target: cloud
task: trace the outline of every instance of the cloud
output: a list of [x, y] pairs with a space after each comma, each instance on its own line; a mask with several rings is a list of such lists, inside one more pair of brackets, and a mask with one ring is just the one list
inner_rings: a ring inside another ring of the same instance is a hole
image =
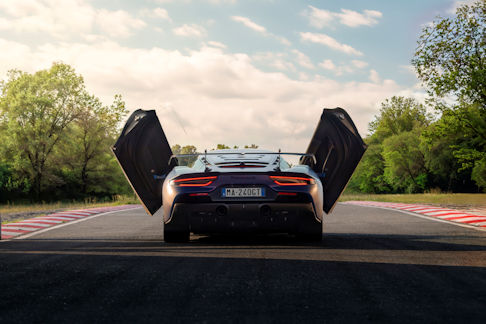
[[159, 4], [165, 4], [174, 2], [174, 0], [150, 0], [154, 3]]
[[127, 37], [131, 35], [136, 31], [142, 29], [146, 26], [145, 22], [133, 16], [126, 11], [120, 10], [115, 11], [103, 9], [96, 9], [88, 2], [80, 0], [68, 0], [58, 1], [40, 0], [36, 1], [30, 0], [4, 0], [0, 2], [0, 10], [4, 15], [0, 20], [0, 30], [4, 30], [20, 34], [32, 33], [46, 36], [51, 36], [60, 39], [67, 39], [75, 35], [82, 37], [99, 33], [111, 37]]
[[337, 76], [340, 76], [344, 74], [349, 74], [355, 72], [356, 68], [354, 64], [342, 64], [336, 65], [333, 61], [329, 59], [326, 59], [319, 63], [319, 66], [326, 70], [331, 71]]
[[337, 14], [340, 23], [350, 27], [358, 27], [363, 25], [366, 26], [370, 26], [374, 25], [378, 23], [377, 19], [382, 17], [382, 13], [378, 11], [374, 10], [364, 10], [362, 14], [355, 11], [345, 9], [341, 9], [341, 13]]
[[114, 11], [109, 11], [104, 9], [100, 9], [98, 13], [96, 19], [97, 24], [100, 29], [109, 36], [116, 37], [127, 37], [133, 34], [133, 30], [143, 29], [146, 25], [146, 23], [139, 19], [133, 17], [125, 11], [120, 10]]
[[309, 57], [303, 53], [295, 49], [291, 51], [296, 55], [296, 57], [297, 63], [301, 66], [306, 68], [309, 69], [313, 69], [314, 67]]
[[220, 42], [214, 41], [210, 41], [207, 43], [211, 46], [219, 48], [226, 48], [228, 47], [224, 44]]
[[210, 3], [215, 4], [234, 4], [238, 1], [234, 0], [206, 0]]
[[163, 8], [158, 7], [156, 8], [155, 8], [151, 11], [150, 16], [166, 20], [171, 21], [171, 19], [169, 15], [167, 10]]
[[[189, 3], [198, 1], [201, 2], [206, 2], [214, 5], [225, 4], [235, 4], [238, 2], [235, 0], [177, 0], [177, 2], [179, 2]], [[154, 3], [159, 4], [163, 4], [172, 3], [176, 2], [175, 0], [150, 0]]]
[[365, 10], [361, 13], [347, 9], [341, 9], [341, 12], [333, 12], [326, 10], [317, 8], [309, 5], [308, 10], [304, 11], [304, 15], [308, 18], [310, 25], [316, 28], [321, 29], [332, 25], [336, 20], [340, 23], [349, 27], [370, 26], [374, 25], [378, 23], [378, 19], [382, 17], [382, 13], [375, 10]]
[[359, 69], [361, 69], [369, 65], [368, 64], [368, 63], [364, 61], [358, 60], [352, 60], [351, 62], [353, 66]]
[[239, 22], [243, 24], [247, 27], [251, 29], [260, 33], [266, 33], [266, 28], [262, 26], [257, 24], [250, 19], [246, 17], [238, 16], [231, 16], [232, 20]]
[[319, 66], [327, 70], [333, 71], [337, 68], [336, 67], [332, 60], [328, 59], [327, 59], [320, 63], [319, 62]]
[[377, 71], [373, 69], [371, 69], [369, 75], [369, 80], [374, 83], [380, 83], [381, 81], [381, 79]]
[[454, 1], [450, 7], [447, 11], [447, 13], [451, 14], [455, 14], [457, 9], [462, 6], [465, 5], [470, 5], [468, 6], [475, 4], [476, 2], [480, 2], [477, 0], [463, 0], [459, 1]]
[[268, 37], [272, 37], [279, 41], [282, 44], [286, 46], [290, 46], [291, 42], [287, 39], [284, 37], [272, 34], [273, 33], [268, 32], [266, 28], [254, 22], [249, 18], [248, 17], [236, 16], [232, 16], [231, 19], [237, 22], [241, 23], [245, 26], [263, 35]]
[[335, 64], [332, 60], [328, 59], [326, 59], [317, 65], [322, 68], [326, 70], [334, 72], [335, 75], [340, 76], [344, 74], [349, 74], [361, 70], [365, 67], [368, 66], [368, 63], [363, 61], [357, 60], [352, 60], [350, 63], [346, 64]]
[[[30, 72], [49, 67], [53, 61], [62, 61], [71, 65], [84, 77], [88, 89], [108, 104], [114, 93], [121, 93], [129, 108], [156, 109], [170, 143], [193, 144], [201, 149], [210, 148], [216, 143], [236, 144], [255, 143], [267, 148], [304, 151], [308, 143], [323, 108], [340, 106], [346, 108], [362, 133], [366, 132], [367, 124], [378, 111], [380, 103], [386, 98], [406, 89], [389, 80], [378, 83], [366, 82], [340, 82], [317, 75], [302, 76], [299, 81], [279, 72], [266, 72], [256, 66], [254, 58], [242, 53], [226, 53], [221, 49], [205, 46], [187, 53], [155, 47], [149, 49], [125, 47], [112, 41], [101, 41], [94, 43], [49, 43], [32, 48], [16, 42], [0, 40], [0, 75], [4, 75], [8, 69], [17, 68]], [[181, 129], [179, 121], [165, 107], [172, 107], [183, 120], [187, 134]]]
[[321, 29], [326, 26], [329, 26], [331, 23], [335, 18], [333, 13], [329, 11], [320, 9], [317, 8], [309, 5], [308, 8], [309, 6], [310, 11], [306, 11], [305, 10], [304, 15], [308, 17], [310, 25], [319, 29]]
[[257, 53], [251, 57], [253, 61], [265, 64], [265, 65], [284, 71], [296, 71], [295, 67], [292, 63], [288, 61], [288, 56], [286, 53], [264, 52], [262, 53]]
[[194, 24], [185, 24], [181, 26], [173, 29], [173, 32], [175, 35], [187, 37], [202, 37], [206, 35], [206, 30], [201, 26]]
[[344, 53], [358, 56], [362, 56], [364, 54], [359, 51], [348, 45], [339, 43], [337, 40], [327, 35], [321, 33], [301, 32], [300, 35], [302, 41], [307, 41], [324, 45], [330, 48]]

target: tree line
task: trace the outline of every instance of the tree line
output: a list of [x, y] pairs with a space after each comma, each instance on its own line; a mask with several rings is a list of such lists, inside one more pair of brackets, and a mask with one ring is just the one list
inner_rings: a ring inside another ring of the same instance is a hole
[[81, 199], [87, 197], [107, 197], [117, 194], [129, 194], [131, 190], [113, 155], [109, 149], [118, 135], [120, 121], [128, 114], [121, 96], [117, 94], [110, 105], [103, 105], [99, 99], [87, 91], [82, 76], [76, 74], [73, 68], [63, 63], [54, 63], [50, 69], [42, 70], [31, 74], [17, 70], [10, 71], [6, 80], [0, 83], [0, 202], [22, 199], [38, 200]]
[[439, 18], [423, 29], [412, 63], [428, 94], [427, 105], [432, 111], [428, 114], [424, 106], [409, 98], [394, 97], [384, 102], [379, 114], [369, 125], [370, 135], [366, 140], [369, 147], [351, 181], [349, 186], [349, 190], [372, 193], [409, 192], [422, 192], [437, 189], [442, 191], [463, 192], [477, 192], [486, 189], [486, 1], [479, 1], [471, 5], [464, 5], [458, 8], [455, 16], [450, 18]]

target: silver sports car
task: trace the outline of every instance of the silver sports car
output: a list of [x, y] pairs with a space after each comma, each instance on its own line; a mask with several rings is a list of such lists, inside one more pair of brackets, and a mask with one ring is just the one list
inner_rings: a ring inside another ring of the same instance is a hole
[[[238, 149], [216, 150], [196, 154], [196, 159], [192, 166], [179, 166], [178, 159], [184, 159], [189, 155], [174, 155], [154, 111], [137, 110], [129, 118], [113, 150], [128, 180], [148, 213], [152, 215], [162, 207], [163, 212], [164, 240], [168, 242], [188, 241], [190, 232], [200, 234], [260, 232], [265, 233], [289, 233], [311, 240], [320, 240], [322, 236], [322, 221], [325, 213], [330, 213], [365, 151], [366, 147], [349, 115], [341, 108], [323, 110], [321, 118], [305, 153], [274, 152], [254, 149]], [[300, 155], [300, 164], [292, 166], [283, 159], [289, 155]]]

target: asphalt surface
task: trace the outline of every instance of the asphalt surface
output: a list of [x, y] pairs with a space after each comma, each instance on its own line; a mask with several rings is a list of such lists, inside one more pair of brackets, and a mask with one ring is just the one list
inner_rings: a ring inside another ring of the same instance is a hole
[[426, 323], [451, 322], [486, 323], [486, 232], [428, 220], [389, 210], [345, 205], [338, 205], [333, 213], [326, 218], [322, 243], [305, 243], [284, 235], [260, 237], [213, 237], [193, 236], [188, 244], [167, 244], [162, 241], [161, 217], [149, 217], [140, 209], [114, 213], [56, 229], [25, 239], [0, 243], [0, 323], [103, 322], [209, 322], [237, 322], [247, 323], [270, 322], [422, 322]]

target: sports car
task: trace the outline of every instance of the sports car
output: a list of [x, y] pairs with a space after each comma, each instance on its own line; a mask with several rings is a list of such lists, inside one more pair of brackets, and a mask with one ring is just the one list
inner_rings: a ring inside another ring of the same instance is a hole
[[[179, 165], [179, 159], [188, 158], [187, 154], [174, 155], [154, 110], [136, 110], [128, 119], [119, 138], [112, 149], [129, 182], [148, 213], [152, 215], [162, 208], [165, 242], [188, 242], [191, 233], [200, 234], [235, 233], [287, 233], [311, 240], [320, 240], [322, 236], [322, 223], [325, 213], [330, 213], [367, 148], [349, 115], [342, 108], [324, 109], [306, 152], [302, 153], [275, 152], [255, 149], [231, 149], [207, 151], [195, 154], [196, 159], [191, 166]], [[299, 165], [291, 165], [284, 159], [289, 155], [300, 155]]]

